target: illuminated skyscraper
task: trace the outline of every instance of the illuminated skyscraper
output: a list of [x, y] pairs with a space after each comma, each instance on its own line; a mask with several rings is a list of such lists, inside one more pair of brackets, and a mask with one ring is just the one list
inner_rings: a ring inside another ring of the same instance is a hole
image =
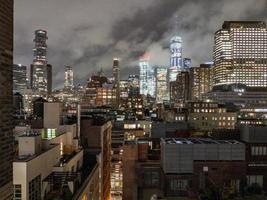
[[178, 72], [182, 71], [183, 67], [182, 54], [182, 41], [181, 37], [177, 36], [175, 36], [171, 38], [170, 43], [170, 48], [171, 56], [170, 61], [169, 78], [169, 82], [176, 81], [176, 79]]
[[163, 66], [156, 66], [155, 68], [156, 86], [156, 100], [158, 103], [162, 103], [163, 101], [167, 101], [168, 99], [167, 81], [167, 67]]
[[149, 64], [150, 57], [148, 53], [145, 53], [144, 55], [140, 57], [139, 63], [140, 75], [140, 94], [147, 95], [151, 95], [149, 96], [155, 97], [156, 88], [155, 75], [154, 67]]
[[65, 69], [65, 79], [64, 86], [66, 90], [72, 90], [74, 86], [74, 81], [73, 70], [71, 66], [66, 66]]
[[150, 97], [155, 97], [156, 89], [155, 71], [154, 67], [150, 65], [148, 66], [147, 77], [147, 85], [148, 95], [152, 96]]
[[20, 64], [14, 64], [13, 67], [13, 93], [19, 92], [20, 93], [27, 89], [27, 67]]
[[244, 84], [249, 87], [267, 87], [267, 33], [266, 26], [265, 22], [255, 21], [227, 21], [223, 24], [222, 28], [215, 33], [214, 56], [214, 86], [225, 84], [239, 83]]
[[35, 36], [34, 40], [35, 46], [33, 50], [34, 56], [33, 60], [33, 64], [31, 66], [31, 86], [34, 91], [38, 92], [43, 95], [46, 95], [48, 92], [48, 78], [49, 72], [47, 71], [52, 69], [51, 68], [47, 66], [47, 47], [46, 40], [48, 39], [46, 30], [36, 30], [35, 32]]
[[140, 84], [139, 84], [140, 86], [140, 94], [145, 95], [149, 94], [148, 93], [148, 77], [149, 61], [149, 56], [148, 54], [144, 54], [141, 58], [140, 56], [139, 65], [139, 70], [140, 78], [139, 76], [140, 80], [139, 78]]
[[[13, 131], [12, 133], [13, 125], [13, 119], [12, 114], [13, 110], [12, 99], [13, 101], [12, 93], [13, 95], [12, 88], [13, 90], [12, 77], [13, 53], [13, 0], [0, 0], [0, 65], [0, 128], [0, 195], [1, 193], [0, 200], [8, 200], [12, 199], [12, 174], [13, 148]], [[15, 188], [16, 185], [14, 185], [14, 189], [22, 189], [20, 188]]]
[[129, 96], [131, 97], [139, 95], [139, 75], [129, 75], [128, 78], [128, 84]]
[[113, 75], [114, 83], [115, 99], [114, 106], [117, 108], [119, 108], [120, 104], [120, 77], [119, 60], [118, 58], [114, 58], [113, 61]]

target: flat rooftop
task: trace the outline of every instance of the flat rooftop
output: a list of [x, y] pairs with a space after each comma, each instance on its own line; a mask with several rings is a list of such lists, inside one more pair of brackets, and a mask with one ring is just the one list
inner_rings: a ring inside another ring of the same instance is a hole
[[165, 138], [167, 139], [162, 139], [164, 140], [166, 144], [242, 144], [242, 143], [236, 140], [216, 140], [208, 138]]
[[47, 148], [42, 150], [38, 153], [33, 155], [26, 155], [16, 156], [14, 160], [14, 162], [28, 162], [36, 158], [42, 154], [47, 152], [59, 145], [60, 144], [50, 144]]

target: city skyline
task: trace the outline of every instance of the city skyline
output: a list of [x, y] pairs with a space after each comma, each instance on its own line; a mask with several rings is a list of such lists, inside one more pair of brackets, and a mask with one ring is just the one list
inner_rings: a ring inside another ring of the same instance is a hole
[[[232, 20], [253, 20], [266, 21], [267, 15], [264, 8], [266, 8], [266, 1], [260, 0], [256, 4], [251, 0], [239, 1], [241, 0], [217, 2], [212, 3], [208, 1], [151, 1], [149, 0], [145, 2], [137, 0], [133, 1], [124, 1], [124, 9], [120, 9], [121, 0], [115, 1], [111, 4], [104, 1], [92, 1], [85, 3], [70, 2], [64, 5], [59, 1], [48, 4], [37, 1], [32, 1], [28, 0], [26, 5], [22, 0], [15, 3], [15, 46], [14, 63], [19, 63], [29, 66], [32, 60], [33, 36], [34, 31], [40, 28], [47, 30], [49, 36], [48, 43], [48, 60], [54, 66], [53, 73], [53, 88], [63, 87], [64, 81], [64, 66], [69, 65], [73, 66], [76, 82], [85, 82], [90, 75], [102, 68], [106, 73], [111, 74], [112, 68], [111, 64], [112, 57], [119, 57], [121, 61], [121, 78], [127, 77], [126, 73], [138, 74], [138, 57], [142, 55], [145, 51], [150, 52], [152, 64], [169, 65], [169, 53], [168, 44], [169, 40], [172, 36], [177, 34], [181, 36], [183, 40], [183, 57], [192, 58], [193, 66], [197, 66], [201, 63], [212, 60], [213, 41], [214, 39], [213, 35], [220, 27], [223, 21]], [[174, 20], [179, 18], [178, 27], [179, 33], [173, 33]], [[161, 58], [152, 55], [162, 54]], [[31, 8], [31, 12], [26, 11]]]
[[88, 0], [56, 0], [0, 0], [0, 186], [1, 200], [153, 200], [161, 199], [222, 200], [260, 199], [267, 200], [267, 24], [267, 0], [225, 0], [221, 1], [199, 0]]

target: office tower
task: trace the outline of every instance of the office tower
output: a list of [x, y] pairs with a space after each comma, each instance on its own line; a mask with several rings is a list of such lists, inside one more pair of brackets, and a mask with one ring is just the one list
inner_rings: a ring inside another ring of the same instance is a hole
[[65, 69], [65, 79], [64, 86], [66, 90], [72, 90], [74, 86], [74, 83], [73, 70], [71, 66], [66, 66]]
[[139, 76], [137, 75], [129, 75], [128, 78], [128, 83], [129, 97], [131, 97], [139, 95]]
[[140, 94], [145, 95], [149, 94], [148, 93], [148, 79], [147, 81], [148, 75], [149, 63], [149, 59], [150, 59], [148, 54], [146, 52], [144, 55], [140, 57], [139, 62], [139, 74], [140, 80], [139, 78], [140, 84], [139, 83], [140, 87]]
[[181, 101], [183, 102], [189, 99], [189, 72], [187, 71], [183, 71], [179, 73], [178, 72], [177, 79], [175, 82], [171, 82], [172, 86], [172, 90], [170, 90], [170, 100], [173, 102]]
[[239, 83], [244, 84], [249, 87], [267, 87], [267, 48], [266, 50], [267, 42], [267, 33], [266, 26], [265, 22], [257, 21], [225, 21], [221, 29], [215, 33], [214, 52], [214, 86], [226, 84]]
[[204, 94], [211, 91], [212, 89], [213, 71], [210, 64], [201, 64], [200, 67], [194, 67], [190, 68], [190, 96], [191, 100], [194, 100], [201, 99], [203, 94]]
[[49, 96], [52, 92], [52, 65], [48, 64], [47, 65], [47, 89]]
[[20, 93], [27, 89], [27, 67], [20, 64], [14, 64], [13, 67], [13, 93], [19, 92]]
[[43, 95], [46, 95], [48, 92], [48, 74], [49, 74], [48, 70], [52, 68], [48, 67], [47, 66], [47, 56], [46, 58], [47, 52], [47, 47], [46, 40], [48, 39], [46, 30], [36, 30], [35, 32], [35, 36], [34, 40], [35, 46], [33, 50], [34, 56], [33, 60], [33, 64], [31, 66], [31, 86], [34, 91], [38, 92]]
[[183, 58], [183, 70], [185, 71], [189, 71], [189, 70], [192, 66], [192, 62], [190, 58]]
[[162, 101], [167, 101], [168, 99], [167, 81], [167, 67], [163, 66], [156, 66], [155, 68], [156, 86], [156, 101], [160, 103], [164, 102]]
[[171, 38], [170, 43], [170, 48], [171, 56], [170, 60], [169, 77], [169, 82], [175, 81], [177, 76], [178, 72], [182, 71], [183, 68], [182, 63], [182, 41], [181, 37], [177, 36], [175, 36]]
[[0, 114], [0, 177], [0, 189], [1, 199], [5, 200], [12, 199], [12, 172], [13, 150], [13, 139], [12, 130], [13, 126], [12, 117], [12, 96], [13, 92], [12, 91], [13, 87], [12, 80], [13, 51], [13, 0], [0, 0], [0, 51]]
[[117, 108], [119, 108], [120, 104], [120, 77], [119, 60], [118, 58], [114, 58], [113, 61], [113, 74], [115, 94], [114, 97], [115, 95], [115, 99], [114, 106]]
[[151, 97], [155, 97], [156, 89], [155, 74], [155, 70], [153, 66], [149, 65], [147, 75], [148, 75], [147, 79], [148, 83], [147, 81], [148, 95], [150, 95]]

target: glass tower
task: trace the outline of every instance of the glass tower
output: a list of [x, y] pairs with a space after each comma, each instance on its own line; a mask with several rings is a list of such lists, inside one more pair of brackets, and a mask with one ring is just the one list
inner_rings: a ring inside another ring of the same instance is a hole
[[149, 61], [149, 56], [146, 54], [140, 58], [139, 63], [139, 78], [140, 84], [139, 82], [140, 90], [140, 94], [145, 95], [149, 94], [148, 93], [148, 77]]
[[14, 64], [13, 67], [13, 93], [17, 92], [21, 93], [25, 90], [27, 89], [27, 67], [20, 64]]
[[72, 90], [74, 86], [73, 70], [71, 66], [66, 66], [65, 69], [65, 80], [64, 85], [65, 89], [70, 90]]
[[46, 43], [47, 37], [47, 32], [44, 30], [36, 30], [35, 32], [35, 36], [34, 40], [35, 46], [33, 50], [33, 56], [34, 54], [33, 63], [31, 66], [31, 86], [33, 90], [44, 94], [48, 92], [48, 82], [47, 78], [48, 74], [47, 69], [47, 47]]
[[182, 71], [183, 66], [182, 61], [182, 38], [178, 36], [175, 36], [171, 38], [170, 43], [170, 48], [171, 56], [170, 61], [169, 78], [169, 82], [177, 81], [176, 80], [176, 79], [178, 72]]

